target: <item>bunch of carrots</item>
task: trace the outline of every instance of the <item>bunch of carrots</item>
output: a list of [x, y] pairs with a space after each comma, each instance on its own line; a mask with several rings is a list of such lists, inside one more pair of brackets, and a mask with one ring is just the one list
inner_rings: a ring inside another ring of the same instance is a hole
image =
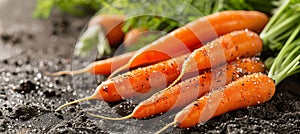
[[[83, 69], [75, 71], [64, 71], [50, 74], [48, 75], [56, 76], [64, 74], [75, 74], [87, 72], [95, 74], [110, 74], [107, 80], [103, 81], [96, 89], [93, 95], [67, 103], [57, 108], [59, 110], [64, 107], [72, 104], [87, 100], [96, 99], [108, 102], [114, 102], [142, 95], [151, 92], [156, 92], [149, 98], [138, 104], [130, 115], [119, 118], [112, 118], [88, 113], [89, 115], [105, 119], [114, 120], [122, 120], [132, 118], [140, 119], [177, 109], [183, 109], [177, 113], [173, 122], [167, 125], [158, 132], [159, 133], [171, 126], [177, 126], [182, 128], [186, 128], [194, 126], [200, 123], [204, 123], [208, 120], [214, 117], [230, 111], [255, 105], [265, 102], [271, 99], [275, 92], [275, 84], [273, 79], [264, 74], [265, 70], [264, 63], [257, 58], [262, 51], [263, 42], [258, 33], [261, 32], [268, 21], [268, 17], [263, 13], [255, 11], [223, 11], [218, 13], [213, 14], [202, 17], [179, 28], [158, 39], [137, 51], [123, 54], [108, 59], [97, 61]], [[108, 32], [107, 38], [112, 45], [112, 39], [111, 39]]]

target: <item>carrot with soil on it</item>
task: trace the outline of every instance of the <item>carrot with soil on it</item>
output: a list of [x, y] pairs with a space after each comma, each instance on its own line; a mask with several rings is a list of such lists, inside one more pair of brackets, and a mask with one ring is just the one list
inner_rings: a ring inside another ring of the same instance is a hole
[[[268, 21], [268, 17], [263, 13], [255, 11], [224, 11], [217, 13], [213, 14], [202, 17], [181, 27], [162, 37], [148, 45], [139, 50], [129, 61], [129, 62], [112, 73], [109, 78], [113, 76], [123, 70], [130, 68], [132, 64], [136, 65], [136, 59], [144, 59], [144, 57], [150, 57], [146, 55], [150, 51], [156, 51], [163, 54], [165, 54], [158, 59], [154, 58], [149, 58], [141, 63], [144, 64], [150, 62], [152, 63], [168, 59], [179, 55], [178, 51], [183, 49], [188, 52], [186, 48], [190, 48], [195, 45], [200, 43], [204, 44], [213, 39], [221, 35], [237, 30], [248, 29], [257, 32], [261, 31]], [[137, 61], [140, 62], [140, 60]]]
[[[186, 55], [176, 58], [172, 59], [149, 66], [143, 68], [139, 68], [130, 72], [117, 76], [104, 82], [98, 86], [95, 92], [92, 96], [85, 98], [73, 101], [64, 105], [59, 108], [82, 101], [86, 100], [97, 99], [103, 100], [109, 102], [113, 102], [122, 100], [123, 98], [127, 98], [132, 97], [138, 95], [137, 93], [143, 93], [147, 92], [152, 88], [156, 89], [160, 88], [164, 88], [171, 83], [177, 78], [179, 77], [181, 67], [183, 63], [186, 59], [190, 55]], [[198, 69], [193, 71], [203, 70], [206, 69], [211, 68], [210, 59], [209, 55], [202, 53], [213, 46], [220, 45], [226, 48], [226, 55], [230, 55], [227, 61], [233, 60], [236, 58], [243, 56], [253, 56], [260, 52], [262, 48], [262, 43], [260, 39], [256, 33], [251, 32], [247, 30], [243, 30], [241, 31], [236, 31], [222, 36], [216, 39], [207, 45], [203, 46], [200, 54], [194, 54], [196, 59], [200, 61], [199, 64], [204, 66], [198, 66], [197, 65]], [[154, 85], [150, 86], [149, 79], [150, 76], [156, 76], [152, 74], [160, 75], [155, 79]], [[167, 79], [167, 84], [163, 84], [164, 80], [162, 79]], [[218, 63], [223, 65], [223, 61]], [[219, 64], [213, 64], [213, 66], [217, 66]], [[235, 50], [239, 48], [239, 51]], [[165, 76], [163, 78], [160, 76]]]
[[210, 119], [217, 116], [230, 111], [238, 109], [256, 105], [267, 101], [271, 99], [275, 92], [275, 84], [273, 80], [267, 76], [261, 73], [254, 73], [256, 74], [251, 74], [241, 78], [229, 84], [223, 88], [217, 89], [206, 95], [202, 97], [196, 101], [190, 104], [178, 113], [177, 113], [173, 122], [167, 125], [156, 133], [162, 132], [171, 126], [177, 126], [181, 128], [186, 128], [194, 126], [200, 123], [204, 123]]
[[160, 62], [152, 65], [136, 69], [131, 71], [107, 80], [101, 83], [96, 89], [93, 95], [88, 97], [73, 101], [65, 104], [59, 107], [56, 111], [66, 106], [83, 101], [89, 100], [96, 99], [102, 100], [108, 102], [115, 102], [123, 100], [125, 98], [129, 98], [141, 94], [146, 93], [151, 91], [149, 90], [159, 90], [164, 88], [178, 77], [179, 73], [180, 73], [180, 69], [184, 61], [188, 56], [188, 54], [181, 56], [165, 61]]
[[237, 31], [232, 32], [220, 37], [220, 39], [218, 40], [213, 41], [202, 47], [192, 52], [191, 54], [184, 63], [180, 74], [178, 78], [171, 84], [166, 88], [169, 88], [176, 84], [184, 75], [186, 73], [197, 71], [197, 70], [209, 67], [213, 67], [226, 62], [231, 61], [237, 58], [253, 56], [257, 55], [261, 53], [263, 47], [263, 43], [260, 37], [254, 32], [250, 31], [247, 29], [243, 30]]
[[178, 109], [183, 107], [200, 97], [207, 93], [213, 89], [223, 86], [218, 83], [227, 84], [245, 75], [260, 72], [264, 72], [265, 68], [263, 63], [256, 58], [242, 58], [244, 59], [239, 59], [231, 62], [227, 65], [218, 67], [214, 72], [207, 72], [198, 76], [188, 79], [178, 84], [167, 90], [163, 90], [156, 93], [148, 99], [140, 103], [135, 108], [131, 114], [127, 116], [119, 118], [113, 118], [101, 116], [89, 113], [87, 113], [95, 117], [112, 120], [122, 120], [130, 118], [145, 118], [154, 115], [166, 112], [173, 109]]

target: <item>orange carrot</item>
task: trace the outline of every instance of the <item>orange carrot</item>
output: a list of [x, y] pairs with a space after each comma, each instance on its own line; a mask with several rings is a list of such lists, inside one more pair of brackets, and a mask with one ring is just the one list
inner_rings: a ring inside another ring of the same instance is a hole
[[145, 36], [150, 33], [146, 31], [149, 31], [145, 28], [134, 28], [132, 29], [128, 32], [126, 33], [124, 37], [124, 41], [123, 43], [125, 48], [129, 48], [134, 44], [138, 42], [138, 41], [141, 37], [145, 37]]
[[[134, 52], [130, 52], [126, 53], [116, 56], [107, 59], [96, 61], [90, 64], [86, 67], [78, 70], [68, 71], [61, 71], [53, 73], [45, 72], [46, 75], [51, 76], [70, 75], [79, 74], [88, 72], [92, 74], [99, 74], [106, 75], [111, 73], [111, 71], [113, 71], [125, 64], [126, 64], [131, 57], [133, 54], [134, 56], [135, 50]], [[155, 51], [152, 51], [147, 54], [150, 56], [160, 58], [158, 57], [162, 55], [155, 53]], [[202, 45], [196, 45], [190, 49], [194, 50], [200, 47]], [[132, 68], [139, 66], [142, 66], [142, 64], [139, 64], [135, 66], [132, 66]], [[145, 64], [145, 66], [147, 65], [149, 64]], [[146, 58], [145, 60], [147, 60]]]
[[[124, 117], [118, 118], [113, 118], [96, 115], [96, 117], [113, 120], [121, 120], [131, 118], [131, 117], [136, 118], [143, 118], [162, 113], [166, 112], [172, 109], [176, 109], [181, 108], [207, 93], [212, 89], [219, 87], [223, 84], [229, 83], [245, 75], [258, 72], [263, 72], [265, 68], [264, 69], [264, 64], [255, 58], [245, 58], [237, 60], [231, 62], [225, 66], [221, 66], [212, 72], [208, 72], [192, 78], [186, 80], [176, 85], [169, 89], [158, 92], [148, 99], [140, 103], [133, 111], [130, 115]], [[94, 114], [91, 115], [95, 116]]]
[[100, 14], [95, 16], [90, 20], [89, 25], [89, 27], [94, 27], [92, 26], [100, 25], [102, 26], [105, 33], [107, 37], [108, 41], [111, 46], [116, 46], [122, 43], [124, 37], [124, 33], [122, 30], [122, 26], [125, 19], [125, 17], [124, 16], [110, 15]]
[[[130, 68], [133, 65], [140, 64], [141, 60], [135, 60], [138, 59], [144, 59], [144, 57], [149, 57], [141, 63], [143, 64], [150, 62], [155, 62], [168, 59], [177, 56], [183, 53], [177, 53], [185, 50], [186, 54], [189, 50], [186, 48], [190, 48], [194, 45], [202, 43], [204, 44], [213, 39], [221, 35], [237, 30], [248, 29], [257, 32], [261, 31], [268, 21], [268, 17], [264, 14], [256, 11], [225, 11], [213, 14], [200, 18], [177, 29], [146, 46], [139, 50], [129, 61], [129, 62], [111, 74], [110, 78], [120, 71]], [[150, 51], [157, 51], [157, 53], [162, 53], [163, 56], [160, 56], [158, 60], [156, 57], [151, 58], [146, 54]]]
[[125, 98], [129, 98], [137, 95], [145, 93], [150, 92], [150, 90], [157, 90], [165, 88], [169, 84], [173, 82], [178, 76], [180, 72], [180, 69], [184, 61], [188, 56], [188, 54], [182, 56], [165, 61], [160, 62], [156, 64], [136, 69], [131, 71], [107, 80], [101, 83], [97, 88], [93, 95], [62, 105], [57, 109], [60, 109], [65, 106], [87, 100], [96, 99], [103, 100], [107, 102], [114, 102], [119, 101]]
[[177, 113], [173, 122], [167, 125], [162, 129], [158, 133], [162, 132], [169, 127], [174, 125], [182, 128], [186, 128], [194, 126], [200, 123], [204, 123], [209, 120], [209, 119], [230, 111], [238, 109], [256, 105], [268, 101], [274, 95], [275, 91], [275, 84], [273, 80], [267, 76], [263, 74], [259, 73], [248, 75], [237, 80], [229, 84], [224, 88], [215, 90], [187, 106], [181, 111]]
[[194, 51], [185, 61], [182, 68], [180, 76], [171, 84], [170, 84], [168, 88], [172, 86], [178, 82], [183, 76], [185, 73], [192, 72], [206, 68], [211, 67], [218, 66], [216, 65], [227, 63], [225, 62], [231, 61], [237, 58], [243, 57], [247, 57], [257, 55], [261, 53], [262, 49], [263, 43], [259, 36], [255, 33], [246, 29], [246, 30], [235, 31], [220, 37], [220, 39], [218, 40], [213, 41], [202, 47]]
[[78, 70], [68, 71], [61, 71], [53, 73], [46, 72], [45, 74], [49, 76], [58, 76], [67, 74], [70, 75], [79, 74], [88, 72], [92, 74], [101, 74], [105, 75], [110, 74], [112, 70], [114, 70], [127, 63], [128, 61], [135, 52], [129, 52], [124, 54], [116, 56], [107, 59], [96, 61], [90, 64], [84, 68]]

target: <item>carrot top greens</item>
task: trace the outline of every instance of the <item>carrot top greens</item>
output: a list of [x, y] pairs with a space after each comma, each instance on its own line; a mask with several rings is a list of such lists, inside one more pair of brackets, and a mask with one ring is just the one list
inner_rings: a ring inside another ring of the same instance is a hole
[[281, 5], [276, 11], [272, 18], [271, 18], [269, 22], [260, 35], [263, 40], [266, 47], [265, 48], [270, 50], [277, 54], [275, 58], [271, 57], [267, 59], [265, 63], [269, 67], [269, 71], [268, 76], [274, 79], [276, 84], [278, 84], [285, 78], [300, 72], [300, 37], [299, 33], [300, 31], [300, 24], [299, 26], [300, 18], [300, 0], [284, 0], [276, 2], [275, 4]]
[[45, 19], [49, 17], [53, 8], [57, 8], [64, 12], [75, 15], [83, 16], [90, 12], [90, 13], [95, 12], [101, 8], [103, 2], [108, 1], [112, 2], [114, 0], [37, 0], [37, 1], [34, 13], [34, 17], [40, 18], [44, 18]]
[[[129, 19], [125, 22], [123, 30], [127, 32], [132, 28], [146, 27], [150, 30], [159, 30], [163, 31], [168, 32], [200, 17], [206, 15], [225, 10], [256, 10], [264, 12], [270, 15], [271, 9], [275, 7], [271, 3], [272, 0], [256, 1], [258, 0], [178, 0], [175, 1], [173, 0], [109, 0], [37, 0], [36, 9], [35, 7], [34, 16], [38, 18], [48, 18], [50, 15], [53, 8], [57, 8], [64, 12], [69, 13], [75, 15], [85, 15], [89, 13], [94, 13], [99, 11], [99, 13], [122, 14], [128, 16], [135, 12], [152, 13], [159, 15], [168, 17], [168, 18], [156, 16], [146, 15], [135, 17]], [[144, 10], [137, 10], [137, 8], [142, 6]], [[169, 18], [182, 18], [179, 20], [173, 20]], [[196, 8], [197, 12], [194, 12]]]

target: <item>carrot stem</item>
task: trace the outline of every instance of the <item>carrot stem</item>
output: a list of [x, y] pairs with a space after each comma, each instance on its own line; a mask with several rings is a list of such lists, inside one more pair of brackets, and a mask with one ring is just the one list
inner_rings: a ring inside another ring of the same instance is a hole
[[281, 5], [277, 12], [270, 20], [265, 27], [261, 33], [261, 37], [264, 38], [265, 34], [268, 33], [269, 28], [270, 29], [280, 16], [282, 16], [282, 13], [283, 15], [285, 9], [288, 8], [290, 1], [291, 0], [287, 0], [283, 3], [282, 7]]
[[281, 81], [287, 77], [292, 75], [298, 72], [300, 72], [299, 69], [300, 67], [298, 59], [299, 60], [300, 60], [299, 51], [299, 46], [300, 40], [298, 39], [296, 39], [300, 31], [300, 26], [297, 26], [285, 43], [281, 50], [275, 59], [272, 65], [268, 74], [268, 76], [274, 79], [277, 86]]
[[298, 19], [299, 19], [300, 15], [300, 14], [295, 14], [297, 15], [294, 15], [288, 18], [282, 22], [276, 27], [272, 29], [266, 34], [265, 33], [263, 37], [262, 37], [263, 39], [270, 38], [272, 37], [270, 36], [273, 36], [278, 37], [276, 36], [286, 31], [291, 27], [293, 27], [293, 24], [298, 23], [294, 21]]

